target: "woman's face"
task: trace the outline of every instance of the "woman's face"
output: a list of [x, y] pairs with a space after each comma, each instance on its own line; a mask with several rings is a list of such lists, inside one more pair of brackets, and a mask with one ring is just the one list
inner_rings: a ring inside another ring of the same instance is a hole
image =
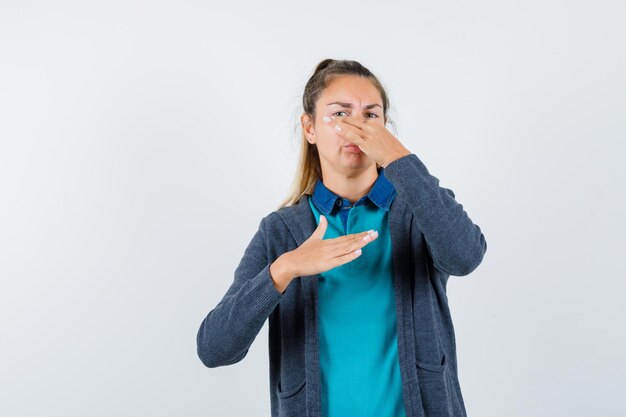
[[316, 114], [314, 126], [307, 115], [302, 116], [303, 129], [310, 142], [317, 145], [322, 171], [324, 173], [331, 172], [348, 176], [352, 176], [375, 166], [375, 162], [347, 139], [339, 135], [334, 128], [323, 121], [323, 116], [334, 117], [338, 119], [353, 120], [376, 124], [385, 125], [382, 100], [379, 91], [367, 78], [352, 75], [334, 77], [320, 96], [316, 104]]

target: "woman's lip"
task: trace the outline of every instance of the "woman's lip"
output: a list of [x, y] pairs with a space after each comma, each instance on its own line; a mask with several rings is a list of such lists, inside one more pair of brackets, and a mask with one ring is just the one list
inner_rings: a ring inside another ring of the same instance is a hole
[[356, 153], [360, 153], [361, 151], [359, 147], [356, 145], [353, 144], [349, 145], [345, 145], [344, 148], [346, 148], [348, 151]]

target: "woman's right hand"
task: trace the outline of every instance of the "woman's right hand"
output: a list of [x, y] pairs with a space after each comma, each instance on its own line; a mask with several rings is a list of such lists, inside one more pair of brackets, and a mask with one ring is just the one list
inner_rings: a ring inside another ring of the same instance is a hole
[[278, 281], [282, 281], [277, 288], [282, 292], [293, 278], [321, 273], [354, 260], [361, 255], [361, 248], [379, 237], [377, 231], [366, 231], [337, 237], [329, 239], [323, 239], [328, 223], [326, 217], [321, 214], [319, 225], [308, 239], [297, 248], [279, 256], [271, 267], [275, 267], [275, 271], [282, 271], [278, 273], [272, 273], [272, 276], [281, 276], [281, 278], [273, 277]]

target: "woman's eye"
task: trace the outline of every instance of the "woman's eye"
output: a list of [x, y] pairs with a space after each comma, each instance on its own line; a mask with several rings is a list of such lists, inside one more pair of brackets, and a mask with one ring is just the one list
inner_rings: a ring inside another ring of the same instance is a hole
[[[377, 114], [373, 113], [368, 113], [368, 115], [373, 116], [371, 115], [376, 116], [372, 118], [377, 118], [380, 117]], [[339, 111], [332, 114], [335, 115], [336, 115], [340, 113], [347, 113], [343, 111]], [[371, 118], [373, 117], [369, 117]]]

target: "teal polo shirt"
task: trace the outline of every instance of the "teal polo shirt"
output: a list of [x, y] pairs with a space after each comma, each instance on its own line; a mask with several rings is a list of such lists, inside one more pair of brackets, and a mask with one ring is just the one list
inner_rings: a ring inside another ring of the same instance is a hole
[[316, 183], [309, 204], [318, 225], [320, 213], [326, 216], [328, 224], [324, 239], [375, 229], [379, 234], [378, 238], [362, 248], [362, 254], [352, 261], [320, 274], [318, 289], [322, 417], [343, 417], [347, 416], [374, 417], [405, 417], [405, 412], [402, 397], [402, 386], [397, 346], [396, 308], [392, 264], [392, 249], [388, 221], [388, 212], [396, 191], [390, 181], [385, 178], [383, 168], [378, 168], [378, 177], [368, 194], [352, 205], [350, 201], [335, 194], [326, 187], [320, 179]]

